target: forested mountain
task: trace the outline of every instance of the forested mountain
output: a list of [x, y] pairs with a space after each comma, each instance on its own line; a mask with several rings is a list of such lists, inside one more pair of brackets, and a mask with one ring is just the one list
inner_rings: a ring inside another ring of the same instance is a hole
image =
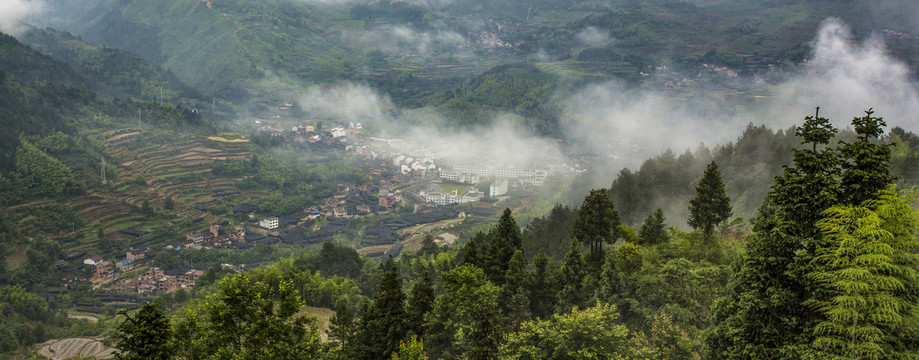
[[34, 49], [58, 59], [94, 82], [94, 90], [104, 96], [114, 98], [130, 98], [138, 100], [189, 104], [189, 101], [203, 100], [199, 92], [180, 81], [176, 76], [139, 56], [116, 47], [107, 46], [95, 47], [67, 33], [59, 32], [52, 29], [33, 29], [22, 36], [22, 40]]
[[[0, 99], [0, 140], [0, 168], [4, 169], [4, 182], [13, 180], [21, 157], [17, 150], [23, 138], [42, 137], [60, 133], [71, 145], [67, 146], [55, 145], [52, 149], [62, 154], [89, 151], [85, 156], [93, 158], [94, 163], [103, 150], [98, 144], [93, 144], [81, 134], [88, 129], [123, 122], [136, 123], [139, 115], [152, 125], [168, 127], [196, 126], [204, 124], [200, 115], [180, 105], [163, 104], [122, 99], [106, 99], [95, 93], [94, 88], [118, 89], [123, 84], [107, 81], [116, 79], [101, 77], [88, 78], [78, 73], [66, 64], [38, 52], [7, 35], [0, 33], [0, 91], [3, 95]], [[124, 72], [132, 72], [141, 70], [129, 66]], [[137, 81], [146, 81], [146, 77], [138, 76]], [[19, 192], [19, 196], [31, 197], [27, 193]], [[46, 177], [45, 181], [56, 181]], [[95, 148], [90, 152], [87, 147]]]

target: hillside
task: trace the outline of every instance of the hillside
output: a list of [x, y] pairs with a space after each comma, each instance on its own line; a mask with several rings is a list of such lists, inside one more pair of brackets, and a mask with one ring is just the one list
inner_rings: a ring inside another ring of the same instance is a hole
[[[133, 51], [175, 73], [179, 78], [205, 94], [237, 99], [241, 90], [261, 87], [260, 80], [275, 73], [305, 82], [322, 83], [364, 79], [390, 92], [398, 100], [420, 95], [416, 92], [403, 93], [391, 85], [409, 73], [421, 83], [432, 76], [464, 78], [503, 64], [534, 60], [562, 65], [581, 78], [612, 77], [635, 79], [645, 66], [671, 62], [690, 66], [704, 62], [727, 65], [751, 72], [765, 71], [768, 66], [801, 62], [807, 56], [807, 46], [821, 20], [836, 16], [852, 26], [858, 39], [878, 34], [885, 37], [893, 54], [916, 67], [917, 42], [912, 23], [895, 9], [860, 0], [844, 2], [811, 0], [751, 3], [727, 1], [683, 2], [660, 1], [591, 3], [527, 2], [504, 2], [500, 7], [464, 0], [444, 6], [384, 2], [336, 4], [278, 1], [169, 1], [121, 2], [106, 0], [50, 26], [71, 32], [94, 44], [107, 44]], [[73, 9], [68, 0], [56, 0], [61, 9]], [[407, 86], [425, 92], [427, 85]], [[491, 14], [487, 21], [476, 20]]]
[[143, 101], [154, 101], [176, 103], [201, 103], [203, 99], [201, 94], [190, 86], [184, 84], [173, 74], [135, 54], [110, 46], [97, 47], [67, 33], [59, 32], [52, 29], [32, 29], [21, 36], [20, 40], [36, 50], [49, 55], [65, 63], [71, 68], [93, 81], [95, 89], [99, 94], [107, 97], [130, 98]]

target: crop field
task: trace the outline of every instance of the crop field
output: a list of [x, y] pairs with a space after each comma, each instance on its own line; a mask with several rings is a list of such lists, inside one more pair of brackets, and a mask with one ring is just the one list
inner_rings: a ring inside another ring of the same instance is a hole
[[83, 358], [110, 359], [115, 357], [114, 350], [116, 349], [103, 345], [99, 339], [83, 338], [68, 338], [64, 339], [51, 341], [41, 346], [38, 352], [38, 354], [52, 360], [78, 359]]

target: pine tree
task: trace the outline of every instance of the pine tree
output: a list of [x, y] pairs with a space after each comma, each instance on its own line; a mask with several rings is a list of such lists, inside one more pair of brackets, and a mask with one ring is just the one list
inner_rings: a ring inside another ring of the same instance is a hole
[[696, 196], [690, 200], [689, 209], [689, 225], [696, 229], [702, 228], [706, 241], [709, 241], [715, 226], [728, 219], [731, 215], [730, 198], [725, 194], [724, 185], [717, 165], [714, 161], [709, 164], [696, 188]]
[[425, 326], [425, 315], [429, 313], [433, 308], [436, 295], [434, 294], [433, 281], [429, 272], [425, 271], [422, 275], [421, 279], [414, 285], [411, 291], [411, 296], [408, 301], [406, 325], [409, 333], [425, 338], [424, 324]]
[[566, 260], [561, 270], [560, 279], [562, 287], [557, 296], [557, 312], [567, 313], [574, 307], [584, 308], [587, 300], [587, 294], [584, 293], [583, 282], [586, 272], [584, 264], [577, 240], [572, 239], [571, 248], [566, 256]]
[[515, 251], [521, 248], [522, 242], [522, 236], [510, 209], [506, 208], [502, 214], [497, 225], [490, 232], [490, 241], [488, 249], [487, 260], [484, 269], [492, 282], [499, 286], [504, 283], [504, 277], [509, 262]]
[[132, 318], [126, 310], [120, 313], [126, 317], [123, 323], [118, 326], [120, 340], [116, 346], [120, 353], [120, 359], [138, 360], [143, 359], [164, 360], [173, 358], [176, 354], [176, 350], [172, 341], [173, 337], [173, 331], [169, 320], [159, 308], [156, 303], [145, 303]]
[[609, 251], [606, 255], [599, 281], [596, 298], [598, 301], [615, 304], [622, 292], [622, 275], [618, 265], [618, 256], [617, 251]]
[[384, 275], [379, 287], [378, 292], [368, 312], [362, 313], [361, 326], [358, 337], [361, 348], [359, 358], [370, 360], [374, 359], [387, 358], [394, 352], [398, 350], [398, 344], [407, 336], [405, 303], [406, 299], [402, 289], [402, 284], [399, 273], [398, 266], [390, 259], [383, 267], [389, 269]]
[[337, 308], [335, 315], [329, 320], [329, 326], [328, 337], [330, 341], [337, 343], [343, 352], [347, 351], [355, 334], [356, 326], [353, 315], [347, 304], [341, 303]]
[[572, 236], [590, 249], [590, 263], [598, 269], [602, 260], [603, 244], [613, 244], [619, 236], [618, 231], [620, 223], [619, 216], [605, 189], [593, 189], [585, 198], [578, 212], [578, 217], [575, 222]]
[[501, 291], [499, 298], [499, 303], [507, 321], [506, 322], [511, 328], [507, 330], [516, 330], [519, 324], [530, 319], [530, 308], [528, 276], [526, 269], [526, 264], [522, 250], [517, 250], [514, 254], [509, 264], [505, 283]]
[[639, 231], [639, 243], [645, 245], [654, 245], [669, 242], [669, 236], [667, 233], [664, 215], [662, 209], [658, 208], [654, 214], [648, 216]]
[[894, 182], [894, 178], [890, 175], [889, 166], [891, 155], [890, 147], [880, 144], [876, 144], [877, 140], [883, 133], [883, 127], [887, 125], [882, 118], [873, 117], [873, 109], [868, 109], [864, 117], [853, 119], [852, 123], [859, 138], [856, 142], [849, 144], [844, 144], [840, 150], [843, 157], [850, 160], [842, 163], [841, 189], [847, 204], [858, 205], [862, 202], [873, 198], [888, 185]]
[[556, 297], [555, 288], [548, 265], [549, 261], [544, 252], [540, 251], [534, 259], [533, 264], [534, 270], [530, 282], [530, 311], [532, 316], [538, 318], [546, 318], [552, 314], [554, 310]]

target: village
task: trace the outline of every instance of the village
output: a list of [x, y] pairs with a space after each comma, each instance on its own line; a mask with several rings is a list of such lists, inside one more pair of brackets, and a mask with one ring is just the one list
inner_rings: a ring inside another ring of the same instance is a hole
[[[85, 273], [91, 286], [116, 292], [153, 296], [192, 289], [202, 270], [183, 266], [161, 269], [149, 262], [160, 253], [171, 253], [183, 258], [188, 251], [206, 251], [220, 249], [244, 251], [257, 247], [282, 245], [305, 247], [332, 241], [344, 241], [364, 255], [378, 261], [399, 256], [407, 242], [414, 239], [415, 229], [429, 224], [475, 217], [493, 217], [501, 210], [501, 202], [536, 190], [555, 177], [579, 169], [548, 159], [545, 164], [518, 166], [511, 164], [475, 162], [462, 164], [448, 159], [441, 150], [421, 147], [399, 139], [369, 136], [361, 123], [337, 123], [308, 117], [304, 120], [293, 117], [263, 117], [251, 122], [254, 131], [281, 142], [290, 149], [321, 153], [345, 154], [369, 172], [371, 179], [362, 183], [340, 183], [332, 185], [330, 193], [291, 213], [262, 212], [256, 198], [243, 197], [243, 191], [233, 186], [219, 186], [211, 188], [207, 201], [194, 202], [192, 206], [202, 215], [195, 217], [190, 230], [178, 236], [143, 230], [143, 225], [118, 231], [125, 239], [117, 243], [120, 256], [105, 258], [97, 254], [76, 253], [55, 265], [73, 281]], [[439, 244], [448, 244], [463, 233], [440, 230], [433, 234]], [[215, 217], [210, 214], [210, 208], [219, 204], [231, 205], [225, 215]], [[277, 108], [283, 113], [292, 105], [283, 103]], [[243, 269], [246, 264], [223, 265]], [[81, 258], [81, 263], [70, 263]]]

